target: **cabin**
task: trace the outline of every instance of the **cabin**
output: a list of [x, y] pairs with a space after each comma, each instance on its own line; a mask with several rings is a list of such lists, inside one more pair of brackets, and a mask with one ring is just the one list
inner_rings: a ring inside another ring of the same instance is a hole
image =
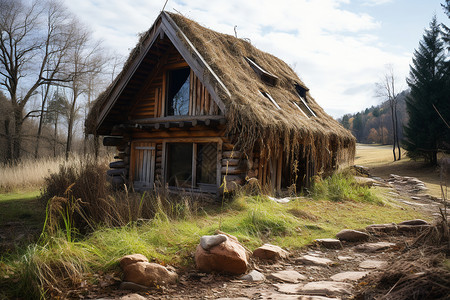
[[249, 181], [256, 181], [273, 192], [277, 192], [294, 185], [298, 188], [308, 185], [310, 178], [352, 163], [355, 151], [355, 138], [316, 103], [307, 87], [287, 64], [278, 58], [255, 48], [249, 41], [208, 29], [181, 15], [162, 11], [149, 31], [143, 34], [120, 73], [110, 86], [98, 97], [86, 121], [86, 129], [90, 133], [103, 137], [103, 145], [117, 147], [118, 152], [108, 171], [109, 178], [115, 185], [128, 184], [136, 190], [151, 190], [158, 186], [166, 187], [170, 190], [206, 193], [219, 193], [232, 190]]

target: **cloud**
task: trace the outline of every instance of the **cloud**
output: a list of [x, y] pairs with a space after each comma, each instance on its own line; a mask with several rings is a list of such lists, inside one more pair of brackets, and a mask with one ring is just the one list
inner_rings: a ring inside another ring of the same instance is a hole
[[[177, 11], [207, 27], [223, 33], [234, 35], [234, 27], [237, 26], [238, 37], [250, 39], [253, 45], [284, 60], [296, 70], [300, 77], [310, 89], [313, 96], [328, 113], [336, 117], [345, 113], [357, 111], [374, 104], [379, 100], [374, 98], [374, 91], [368, 87], [374, 85], [382, 74], [386, 63], [392, 63], [400, 76], [406, 76], [411, 54], [394, 53], [386, 51], [376, 33], [382, 23], [367, 14], [350, 11], [343, 8], [349, 6], [349, 0], [249, 0], [245, 1], [237, 0], [218, 1], [214, 0], [171, 0], [165, 10]], [[84, 0], [72, 1], [66, 0], [66, 4], [85, 22], [91, 26], [96, 37], [105, 40], [106, 45], [117, 50], [120, 54], [127, 55], [137, 42], [137, 34], [146, 30], [150, 27], [162, 8], [162, 1], [137, 0], [133, 1], [113, 0]], [[390, 0], [366, 0], [365, 4], [380, 5]]]

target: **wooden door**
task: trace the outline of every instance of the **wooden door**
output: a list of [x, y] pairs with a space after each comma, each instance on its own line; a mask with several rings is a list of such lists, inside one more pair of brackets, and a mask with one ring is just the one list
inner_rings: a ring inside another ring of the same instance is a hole
[[133, 181], [135, 189], [139, 190], [144, 189], [149, 189], [153, 188], [155, 168], [155, 143], [141, 142], [135, 142], [133, 151], [134, 155], [134, 166]]

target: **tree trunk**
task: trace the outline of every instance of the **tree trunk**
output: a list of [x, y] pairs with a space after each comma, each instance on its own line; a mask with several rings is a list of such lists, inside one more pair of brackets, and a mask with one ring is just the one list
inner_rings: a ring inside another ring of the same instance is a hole
[[72, 137], [73, 123], [73, 113], [71, 108], [70, 116], [68, 122], [68, 129], [66, 145], [65, 157], [66, 161], [68, 160], [70, 152], [71, 152]]
[[14, 109], [14, 131], [12, 135], [13, 139], [13, 151], [12, 156], [14, 164], [15, 163], [19, 161], [21, 157], [21, 137], [22, 139], [21, 133], [23, 121], [22, 108], [21, 110], [19, 107]]
[[6, 155], [4, 163], [9, 162], [12, 160], [12, 138], [10, 130], [10, 119], [8, 118], [4, 120], [5, 133], [6, 137]]
[[47, 98], [49, 92], [50, 86], [48, 83], [45, 88], [45, 91], [42, 100], [40, 115], [38, 129], [36, 139], [35, 151], [34, 156], [36, 160], [38, 157], [39, 147], [42, 129], [43, 123], [44, 114], [44, 110]]
[[396, 136], [395, 121], [394, 106], [392, 102], [392, 100], [390, 100], [391, 116], [393, 128], [393, 151], [394, 161], [398, 160], [396, 158]]
[[395, 132], [396, 140], [398, 151], [398, 160], [401, 160], [401, 150], [399, 141], [398, 124], [397, 107], [396, 108], [397, 103], [394, 103], [395, 122]]

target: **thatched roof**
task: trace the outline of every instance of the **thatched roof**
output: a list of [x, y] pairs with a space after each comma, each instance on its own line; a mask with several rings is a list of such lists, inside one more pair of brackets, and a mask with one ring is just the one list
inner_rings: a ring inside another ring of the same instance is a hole
[[[241, 147], [246, 148], [252, 148], [257, 142], [261, 145], [270, 144], [280, 144], [286, 149], [296, 149], [300, 146], [311, 151], [317, 155], [321, 152], [323, 157], [330, 149], [345, 148], [349, 150], [346, 156], [353, 156], [355, 140], [349, 131], [345, 129], [319, 106], [307, 90], [305, 101], [316, 115], [309, 118], [292, 102], [302, 104], [296, 88], [296, 84], [308, 90], [305, 85], [288, 65], [280, 59], [272, 55], [257, 49], [247, 41], [230, 35], [220, 33], [204, 27], [193, 21], [178, 14], [162, 12], [159, 18], [167, 18], [173, 26], [178, 36], [190, 53], [198, 52], [209, 67], [213, 76], [207, 76], [221, 102], [225, 105], [228, 133], [237, 137]], [[129, 59], [121, 73], [113, 84], [100, 96], [90, 117], [91, 126], [98, 123], [93, 121], [103, 103], [107, 101], [113, 87], [121, 80], [134, 59], [142, 50], [142, 46], [155, 30], [159, 20], [153, 26], [141, 39], [136, 48], [132, 51]], [[266, 71], [277, 77], [276, 84], [272, 85], [262, 80], [252, 68], [247, 57]], [[271, 95], [278, 105], [279, 109], [265, 96], [260, 93], [265, 92]]]

